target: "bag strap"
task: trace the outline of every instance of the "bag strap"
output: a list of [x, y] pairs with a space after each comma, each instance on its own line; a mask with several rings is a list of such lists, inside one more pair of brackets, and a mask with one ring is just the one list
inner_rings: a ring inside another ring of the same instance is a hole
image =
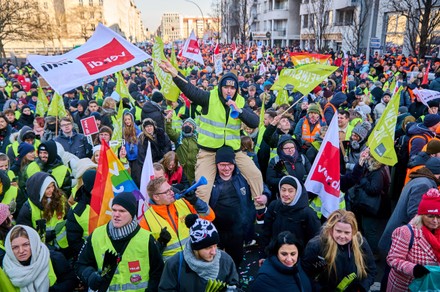
[[414, 232], [410, 224], [406, 224], [407, 228], [408, 227], [411, 234], [411, 238], [410, 239], [408, 251], [411, 250], [412, 247], [414, 242]]
[[180, 283], [181, 273], [183, 262], [183, 252], [181, 252], [183, 251], [179, 252], [179, 263], [178, 276], [177, 287], [177, 291], [180, 291]]

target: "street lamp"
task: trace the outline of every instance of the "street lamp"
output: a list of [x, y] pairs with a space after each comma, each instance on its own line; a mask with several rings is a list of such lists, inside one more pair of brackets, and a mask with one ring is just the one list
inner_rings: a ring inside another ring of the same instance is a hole
[[201, 9], [198, 4], [193, 1], [189, 0], [184, 0], [187, 2], [189, 2], [195, 5], [199, 10], [201, 14], [202, 18], [202, 27], [203, 33], [205, 32], [204, 25], [205, 20], [204, 17], [203, 13]]

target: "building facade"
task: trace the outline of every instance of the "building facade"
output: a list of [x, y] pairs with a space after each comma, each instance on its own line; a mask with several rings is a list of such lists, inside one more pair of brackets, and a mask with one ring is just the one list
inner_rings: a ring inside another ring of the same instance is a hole
[[146, 31], [141, 19], [141, 13], [134, 3], [135, 0], [38, 0], [39, 8], [44, 11], [47, 18], [45, 21], [49, 24], [41, 40], [29, 41], [30, 40], [7, 42], [5, 46], [5, 51], [13, 53], [15, 55], [26, 55], [30, 53], [40, 54], [44, 53], [48, 54], [64, 52], [84, 43], [93, 33], [96, 27], [100, 22], [120, 34], [128, 40], [132, 42], [143, 42], [146, 38]]

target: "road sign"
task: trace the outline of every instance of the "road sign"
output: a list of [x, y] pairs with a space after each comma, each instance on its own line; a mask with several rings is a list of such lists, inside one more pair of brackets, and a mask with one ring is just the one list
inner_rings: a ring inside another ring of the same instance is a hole
[[380, 49], [381, 45], [381, 43], [380, 38], [372, 37], [370, 39], [370, 47], [373, 49]]

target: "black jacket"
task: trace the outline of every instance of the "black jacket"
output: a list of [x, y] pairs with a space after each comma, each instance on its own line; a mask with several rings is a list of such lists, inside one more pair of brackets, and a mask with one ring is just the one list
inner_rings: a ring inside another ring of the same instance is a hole
[[162, 129], [165, 130], [165, 119], [163, 114], [163, 110], [160, 105], [152, 101], [148, 101], [143, 105], [141, 115], [142, 122], [145, 118], [150, 118], [154, 120], [156, 123], [157, 127]]

